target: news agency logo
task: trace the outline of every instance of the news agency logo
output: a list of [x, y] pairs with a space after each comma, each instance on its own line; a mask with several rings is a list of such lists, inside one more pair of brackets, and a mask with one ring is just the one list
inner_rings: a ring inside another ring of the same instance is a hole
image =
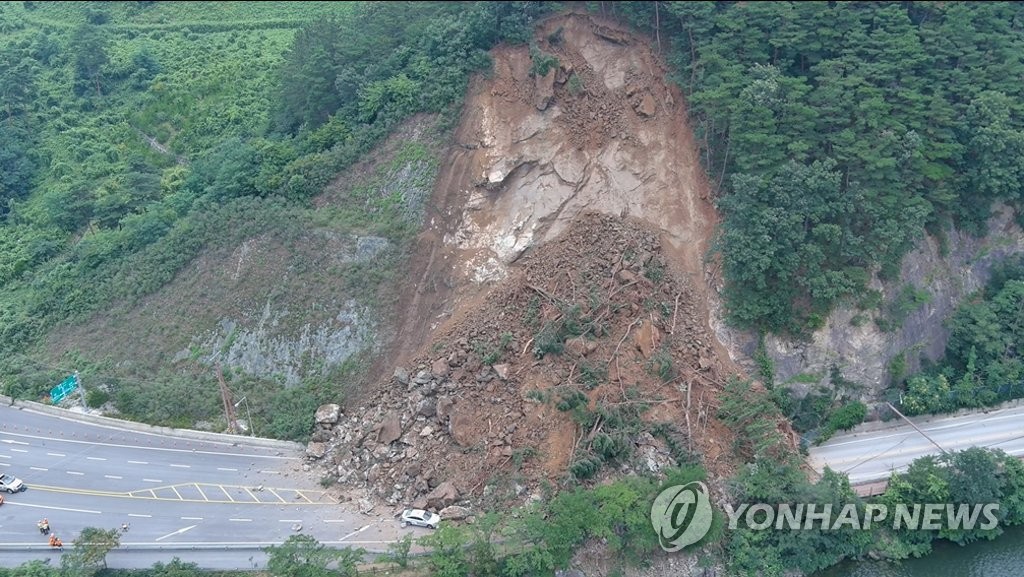
[[702, 482], [695, 481], [684, 485], [678, 485], [667, 488], [656, 497], [651, 509], [651, 518], [652, 524], [659, 537], [659, 544], [665, 552], [675, 552], [702, 539], [708, 532], [712, 523], [712, 511], [708, 489]]

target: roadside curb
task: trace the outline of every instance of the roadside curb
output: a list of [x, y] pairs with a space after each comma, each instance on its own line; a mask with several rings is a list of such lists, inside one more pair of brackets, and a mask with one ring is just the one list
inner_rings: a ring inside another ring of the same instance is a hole
[[0, 394], [0, 404], [71, 420], [107, 427], [145, 433], [232, 445], [246, 445], [278, 450], [301, 452], [305, 449], [304, 445], [295, 442], [255, 437], [156, 426], [130, 421], [78, 412], [30, 401], [16, 400]]

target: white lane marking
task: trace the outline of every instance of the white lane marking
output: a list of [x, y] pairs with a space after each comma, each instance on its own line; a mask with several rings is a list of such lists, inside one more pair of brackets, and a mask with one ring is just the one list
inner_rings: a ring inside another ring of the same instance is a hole
[[46, 454], [49, 456], [60, 457], [64, 457], [67, 455], [60, 453], [56, 453], [48, 452]]
[[[2, 439], [4, 440], [0, 440], [0, 443], [1, 442], [8, 444], [27, 445], [30, 443], [18, 441], [10, 439]], [[4, 433], [7, 434], [13, 435], [13, 433]]]
[[128, 516], [130, 517], [151, 518], [152, 516], [153, 515], [145, 514], [137, 514], [129, 513]]
[[278, 520], [278, 522], [285, 523], [300, 523], [303, 521], [299, 519], [280, 519], [282, 520]]
[[27, 450], [14, 448], [11, 448], [12, 453], [13, 452], [26, 453], [29, 451]]
[[345, 521], [342, 519], [331, 519], [329, 520], [324, 520], [324, 523], [341, 523]]
[[10, 464], [8, 463], [0, 463], [0, 466], [10, 466]]
[[87, 460], [101, 461], [105, 461], [108, 459], [104, 458], [98, 457], [93, 457], [89, 456], [91, 457], [87, 457], [86, 456]]
[[264, 474], [282, 474], [278, 471], [268, 470], [261, 470], [257, 473]]
[[48, 471], [48, 469], [46, 468], [34, 467], [30, 467], [31, 470], [42, 471]]
[[163, 482], [162, 480], [145, 478], [143, 479], [141, 479], [145, 482], [161, 483]]
[[110, 475], [105, 475], [105, 478], [111, 479], [115, 479], [120, 480], [124, 478], [122, 476]]
[[191, 525], [193, 526], [186, 527], [173, 532], [163, 536], [155, 539], [154, 541], [160, 541], [169, 537], [180, 534], [184, 533], [196, 527], [198, 525]]
[[180, 517], [181, 520], [203, 520], [203, 518], [201, 517]]
[[372, 525], [366, 525], [344, 536], [339, 539], [339, 542], [344, 541], [349, 537], [350, 537], [359, 533], [369, 528]]
[[0, 459], [12, 459], [12, 457], [7, 455], [0, 455]]
[[253, 519], [241, 518], [230, 518], [229, 521], [238, 522], [251, 522], [252, 520]]
[[[181, 449], [165, 447], [155, 447], [136, 445], [132, 445], [57, 438], [0, 431], [0, 435], [4, 435], [48, 441], [83, 444], [87, 445], [120, 448], [193, 454], [199, 454], [245, 458], [255, 458], [279, 460], [298, 460], [302, 457], [274, 455], [267, 455], [191, 449]], [[16, 441], [8, 439], [0, 439], [2, 442], [28, 445], [29, 443]], [[175, 437], [165, 437], [174, 441], [188, 442], [186, 439]], [[208, 444], [226, 444], [210, 441], [202, 441]], [[150, 433], [134, 432], [136, 434], [145, 435]]]
[[97, 514], [103, 514], [99, 511], [80, 509], [51, 506], [40, 505], [9, 501], [4, 504], [7, 505], [21, 506], [35, 508], [64, 511]]
[[86, 473], [74, 471], [66, 471], [67, 474], [72, 475], [82, 476]]
[[191, 465], [179, 464], [170, 464], [170, 467], [175, 468], [191, 468]]
[[237, 472], [237, 469], [235, 468], [226, 468], [218, 467], [217, 470], [220, 471], [224, 471]]
[[139, 461], [129, 460], [128, 463], [131, 464], [147, 465], [150, 463], [143, 461]]

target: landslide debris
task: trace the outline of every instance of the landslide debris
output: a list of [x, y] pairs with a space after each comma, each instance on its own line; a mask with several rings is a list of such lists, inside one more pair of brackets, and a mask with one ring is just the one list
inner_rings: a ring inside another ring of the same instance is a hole
[[513, 275], [487, 295], [477, 307], [435, 338], [424, 354], [402, 367], [359, 407], [338, 418], [334, 407], [323, 407], [309, 455], [322, 469], [322, 474], [355, 491], [349, 493], [399, 507], [413, 506], [439, 510], [456, 504], [482, 507], [539, 494], [542, 481], [558, 482], [573, 474], [576, 478], [658, 470], [681, 461], [704, 460], [716, 474], [726, 471], [729, 435], [715, 417], [716, 395], [728, 372], [717, 359], [703, 310], [689, 281], [669, 267], [658, 232], [641, 221], [591, 213], [576, 219], [563, 234], [521, 259]]

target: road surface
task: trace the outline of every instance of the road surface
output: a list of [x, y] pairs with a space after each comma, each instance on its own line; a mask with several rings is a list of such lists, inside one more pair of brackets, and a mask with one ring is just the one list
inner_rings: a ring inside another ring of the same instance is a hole
[[[852, 484], [862, 484], [887, 479], [893, 471], [902, 473], [913, 460], [925, 455], [941, 453], [940, 449], [903, 420], [902, 425], [895, 422], [893, 427], [871, 432], [837, 435], [822, 445], [811, 449], [809, 461], [813, 468], [821, 473], [826, 465], [836, 471], [847, 473]], [[915, 424], [942, 449], [950, 452], [978, 446], [1002, 450], [1011, 455], [1024, 456], [1024, 406], [1020, 406], [956, 417], [940, 416], [911, 419]]]
[[84, 527], [119, 528], [124, 522], [130, 526], [121, 538], [121, 547], [107, 558], [113, 568], [141, 568], [177, 557], [213, 569], [246, 569], [266, 562], [261, 548], [282, 542], [299, 531], [333, 547], [351, 546], [380, 551], [404, 532], [388, 513], [371, 517], [360, 514], [351, 504], [339, 503], [302, 469], [302, 453], [287, 446], [267, 447], [241, 436], [231, 442], [204, 440], [97, 425], [14, 407], [0, 406], [0, 471], [21, 478], [29, 487], [28, 491], [6, 496], [0, 511], [0, 566], [15, 566], [28, 560], [50, 558], [59, 563], [35, 525], [44, 516], [67, 546]]

